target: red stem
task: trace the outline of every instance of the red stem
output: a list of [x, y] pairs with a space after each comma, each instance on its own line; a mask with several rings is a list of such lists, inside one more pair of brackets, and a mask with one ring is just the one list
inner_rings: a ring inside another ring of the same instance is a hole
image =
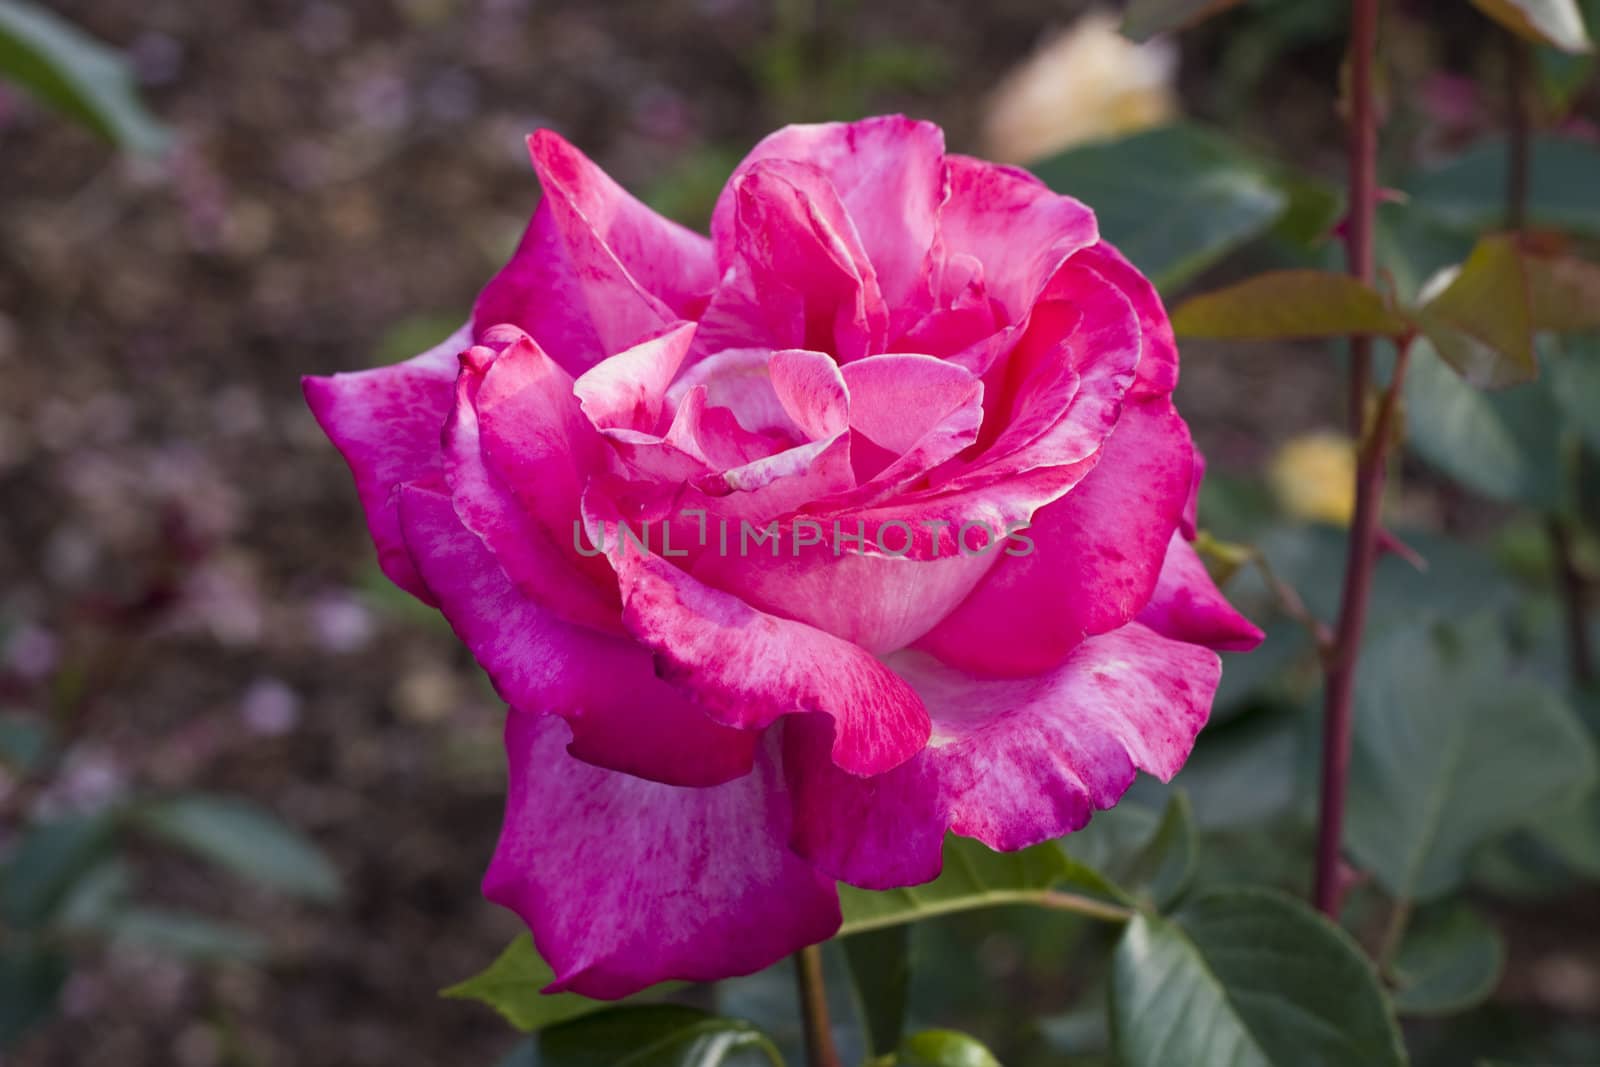
[[[1330, 916], [1336, 916], [1341, 898], [1340, 855], [1351, 743], [1351, 708], [1356, 669], [1376, 558], [1377, 533], [1391, 424], [1408, 354], [1402, 347], [1387, 393], [1369, 433], [1365, 424], [1366, 397], [1370, 379], [1372, 344], [1369, 336], [1351, 339], [1349, 414], [1353, 436], [1362, 444], [1356, 478], [1356, 499], [1349, 540], [1340, 612], [1330, 655], [1326, 659], [1320, 807], [1314, 893], [1315, 906]], [[1377, 200], [1377, 151], [1378, 121], [1374, 75], [1380, 0], [1352, 0], [1350, 54], [1349, 215], [1346, 227], [1346, 247], [1349, 273], [1370, 285], [1375, 277], [1373, 237]]]

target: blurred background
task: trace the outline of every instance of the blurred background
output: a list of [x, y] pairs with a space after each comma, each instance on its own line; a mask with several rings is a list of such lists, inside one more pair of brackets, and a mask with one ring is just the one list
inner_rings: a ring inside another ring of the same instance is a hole
[[[1135, 46], [1115, 35], [1117, 17], [1063, 0], [146, 0], [59, 0], [50, 9], [118, 52], [159, 129], [123, 114], [116, 144], [0, 82], [0, 768], [0, 920], [0, 1028], [7, 1067], [494, 1064], [514, 1035], [480, 1004], [438, 999], [436, 991], [479, 970], [519, 928], [477, 893], [499, 824], [502, 783], [498, 701], [446, 627], [380, 578], [347, 471], [303, 406], [298, 378], [407, 358], [451, 332], [512, 247], [538, 196], [522, 137], [552, 126], [659, 210], [697, 226], [741, 152], [780, 123], [900, 110], [942, 123], [952, 148], [1027, 164], [1103, 211], [1106, 231], [1173, 296], [1287, 262], [1334, 263], [1344, 133], [1336, 107], [1345, 6], [1332, 0], [1257, 0], [1176, 39]], [[1351, 471], [1338, 358], [1309, 347], [1186, 345], [1179, 403], [1214, 471], [1201, 519], [1222, 536], [1256, 542], [1327, 618]], [[1389, 608], [1401, 616], [1425, 598], [1466, 612], [1497, 598], [1516, 605], [1538, 670], [1557, 683], [1566, 674], [1557, 573], [1535, 489], [1539, 460], [1481, 459], [1441, 429], [1407, 459], [1394, 509], [1431, 565], [1425, 576], [1394, 557]], [[1184, 777], [1201, 831], [1219, 842], [1216, 874], [1304, 886], [1314, 676], [1293, 623], [1273, 616], [1272, 640], [1249, 660], [1231, 660], [1216, 724]], [[1097, 1062], [1084, 932], [1066, 917], [954, 918], [919, 932], [914, 1015], [973, 1030], [1011, 1063]], [[1476, 1050], [1530, 1035], [1573, 1063], [1600, 1063], [1600, 893], [1568, 876], [1597, 859], [1525, 841], [1485, 877], [1507, 957], [1489, 1006], [1449, 1029]], [[1474, 156], [1505, 123], [1500, 35], [1461, 2], [1395, 3], [1386, 27], [1386, 182], [1431, 181], [1457, 219], [1499, 196], [1499, 170]], [[1539, 126], [1580, 147], [1600, 135], [1590, 66], [1541, 54]], [[1575, 217], [1595, 225], [1600, 175], [1584, 154], [1535, 176]], [[781, 984], [732, 983], [729, 1010], [788, 1012]], [[1566, 563], [1593, 574], [1594, 541], [1578, 531]], [[1120, 202], [1129, 186], [1171, 208], [1154, 216]]]

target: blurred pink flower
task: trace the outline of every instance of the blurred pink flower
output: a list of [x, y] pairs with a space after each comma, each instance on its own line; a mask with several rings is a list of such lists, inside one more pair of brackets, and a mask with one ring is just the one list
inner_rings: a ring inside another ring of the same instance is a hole
[[709, 979], [754, 971], [838, 928], [837, 880], [876, 889], [934, 878], [948, 830], [1011, 851], [1073, 831], [1120, 798], [1140, 768], [1167, 779], [1180, 768], [1207, 716], [1220, 669], [1214, 648], [1251, 648], [1261, 635], [1219, 595], [1189, 542], [1201, 465], [1171, 398], [1178, 371], [1174, 338], [1154, 288], [1098, 235], [1092, 211], [1018, 170], [946, 153], [937, 126], [889, 117], [780, 130], [755, 147], [721, 193], [707, 239], [654, 215], [556, 134], [540, 131], [529, 142], [545, 195], [513, 259], [479, 296], [470, 324], [436, 348], [396, 367], [305, 381], [310, 408], [351, 465], [384, 569], [395, 582], [444, 613], [512, 707], [506, 730], [511, 773], [506, 822], [484, 889], [527, 920], [562, 989], [615, 998], [666, 978]]

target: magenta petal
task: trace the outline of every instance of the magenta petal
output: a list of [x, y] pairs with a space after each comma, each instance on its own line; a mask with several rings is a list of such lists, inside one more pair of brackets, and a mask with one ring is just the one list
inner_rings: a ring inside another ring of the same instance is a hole
[[1260, 644], [1264, 636], [1262, 631], [1233, 608], [1217, 588], [1192, 545], [1178, 532], [1170, 541], [1158, 582], [1150, 601], [1137, 617], [1139, 622], [1164, 636], [1225, 651], [1248, 651]]
[[572, 374], [579, 374], [608, 355], [589, 311], [583, 282], [579, 279], [561, 237], [553, 199], [542, 199], [510, 260], [479, 294], [471, 316], [476, 337], [497, 325], [510, 324], [524, 330]]
[[711, 229], [722, 264], [730, 263], [734, 245], [735, 185], [742, 174], [765, 159], [797, 160], [817, 168], [837, 192], [879, 280], [883, 296], [890, 308], [908, 314], [925, 312], [931, 304], [932, 260], [937, 239], [938, 212], [945, 195], [943, 132], [935, 125], [899, 116], [883, 116], [854, 122], [788, 126], [762, 140], [740, 165], [716, 206]]
[[1093, 214], [1082, 202], [1054, 193], [1027, 172], [958, 155], [945, 157], [950, 186], [949, 198], [941, 210], [940, 227], [947, 257], [968, 256], [982, 264], [988, 294], [1000, 304], [1010, 321], [1019, 321], [1036, 300], [1048, 281], [1069, 257], [1095, 243], [1099, 236]]
[[796, 349], [773, 352], [767, 367], [773, 387], [783, 408], [796, 425], [812, 440], [831, 438], [843, 432], [849, 425], [849, 394], [838, 364], [825, 353]]
[[569, 750], [578, 758], [598, 766], [680, 786], [713, 786], [749, 772], [757, 742], [756, 735], [717, 724], [677, 690], [656, 678], [650, 654], [630, 640], [567, 624], [519, 593], [482, 543], [460, 524], [449, 498], [440, 492], [409, 485], [399, 491], [405, 541], [445, 617], [488, 674], [505, 702], [525, 713], [554, 713], [568, 720], [574, 736]]
[[1057, 272], [1046, 290], [1046, 297], [1030, 310], [1014, 348], [986, 374], [985, 417], [995, 427], [980, 439], [987, 446], [976, 460], [939, 486], [946, 491], [991, 484], [1004, 488], [1035, 470], [1076, 466], [1098, 451], [1115, 428], [1140, 363], [1143, 344], [1136, 313], [1128, 299], [1090, 268], [1071, 263]]
[[668, 403], [675, 416], [677, 406], [695, 389], [704, 389], [706, 407], [727, 409], [741, 426], [752, 434], [767, 435], [793, 443], [805, 440], [807, 436], [788, 413], [779, 395], [769, 369], [773, 351], [763, 348], [725, 348], [710, 356], [698, 359], [678, 376], [668, 391]]
[[669, 444], [701, 459], [713, 470], [720, 471], [754, 462], [781, 449], [789, 436], [787, 432], [760, 433], [745, 429], [728, 407], [711, 405], [708, 386], [699, 385], [690, 389], [679, 402], [673, 420], [664, 439]]
[[853, 775], [876, 775], [908, 759], [926, 743], [930, 727], [926, 710], [906, 683], [865, 650], [803, 623], [763, 613], [734, 596], [709, 587], [657, 556], [644, 554], [620, 537], [611, 503], [591, 491], [586, 501], [591, 529], [606, 531], [604, 542], [622, 588], [625, 624], [638, 640], [655, 652], [660, 676], [688, 691], [719, 723], [754, 730], [792, 713], [820, 712], [833, 720], [832, 760]]
[[567, 732], [557, 720], [513, 712], [505, 727], [510, 774], [505, 823], [483, 886], [486, 897], [520, 914], [556, 976], [547, 992], [570, 991], [594, 998], [618, 999], [665, 980], [709, 981], [755, 972], [810, 944], [829, 938], [840, 925], [840, 910], [833, 881], [813, 869], [787, 848], [790, 803], [776, 758], [763, 751], [751, 774], [712, 789], [680, 789], [598, 769], [570, 758], [563, 749]]
[[720, 484], [731, 492], [707, 504], [709, 510], [731, 522], [746, 520], [760, 526], [817, 498], [846, 491], [855, 485], [851, 461], [851, 438], [842, 434], [832, 438], [809, 442], [722, 472]]
[[1189, 494], [1181, 520], [1180, 528], [1185, 539], [1192, 541], [1198, 536], [1198, 510], [1201, 489], [1206, 469], [1206, 460], [1204, 455], [1197, 447], [1194, 451], [1194, 465]]
[[[879, 656], [904, 648], [926, 633], [962, 601], [998, 558], [996, 554], [970, 555], [948, 552], [938, 559], [916, 560], [873, 552], [835, 551], [835, 530], [801, 517], [781, 527], [776, 554], [754, 550], [743, 558], [707, 554], [693, 567], [694, 576], [770, 613], [799, 620]], [[885, 543], [896, 550], [908, 535], [897, 528], [885, 532]], [[853, 526], [840, 526], [839, 534], [853, 539]]]
[[541, 130], [529, 138], [529, 150], [546, 195], [511, 261], [481, 295], [473, 317], [478, 336], [497, 323], [511, 323], [529, 332], [563, 367], [576, 374], [675, 321], [692, 318], [717, 280], [710, 243], [703, 237], [661, 217], [627, 193], [578, 150], [551, 131]]
[[891, 665], [917, 689], [934, 717], [935, 729], [927, 749], [905, 764], [877, 778], [856, 780], [832, 767], [809, 724], [799, 720], [787, 728], [784, 768], [796, 795], [794, 847], [822, 870], [852, 884], [875, 890], [920, 883], [939, 874], [943, 836], [951, 830], [1003, 851], [1017, 850], [1082, 828], [1096, 810], [1115, 805], [1141, 769], [1166, 781], [1183, 765], [1207, 716], [1221, 669], [1215, 652], [1161, 637], [1137, 623], [1084, 641], [1057, 667], [1037, 676], [1008, 680], [981, 680], [917, 654], [895, 657]]
[[1166, 398], [1132, 404], [1125, 408], [1097, 466], [1070, 493], [1036, 513], [1027, 534], [1035, 546], [1030, 555], [1004, 557], [965, 602], [918, 644], [944, 661], [978, 672], [1010, 676], [1029, 675], [1050, 669], [1087, 636], [1112, 630], [1130, 620], [1150, 601], [1172, 533], [1177, 527], [1191, 488], [1192, 451], [1186, 426]]
[[[927, 464], [939, 462], [976, 440], [982, 413], [983, 383], [964, 367], [929, 356], [913, 354], [884, 354], [846, 364], [841, 373], [850, 394], [850, 427], [898, 456], [920, 445], [928, 449]], [[940, 447], [935, 449], [927, 438], [948, 426]]]
[[731, 348], [804, 349], [836, 353], [841, 363], [881, 350], [888, 330], [888, 313], [873, 267], [834, 189], [816, 166], [784, 160], [766, 158], [733, 179], [731, 186], [735, 200], [732, 261], [701, 320], [691, 360]]
[[578, 551], [579, 499], [587, 473], [601, 465], [601, 440], [581, 412], [570, 377], [527, 336], [507, 326], [490, 334], [502, 350], [477, 345], [463, 356], [456, 403], [444, 434], [445, 471], [457, 512], [463, 524], [486, 544], [523, 594], [563, 618], [603, 629], [619, 630], [620, 608], [612, 576], [602, 560], [583, 558]]
[[1102, 241], [1077, 253], [1071, 262], [1090, 268], [1119, 289], [1133, 305], [1137, 314], [1143, 342], [1143, 351], [1136, 379], [1129, 392], [1130, 398], [1170, 394], [1178, 384], [1179, 361], [1175, 337], [1161, 300], [1153, 284], [1108, 243]]
[[593, 366], [575, 381], [573, 390], [590, 422], [597, 428], [616, 428], [652, 433], [658, 429], [668, 388], [687, 353], [695, 331], [694, 323], [685, 322], [676, 324]]
[[441, 471], [439, 435], [451, 407], [458, 354], [470, 344], [470, 330], [464, 326], [441, 344], [403, 363], [360, 372], [303, 378], [304, 395], [318, 423], [343, 455], [352, 472], [384, 573], [398, 586], [427, 603], [434, 603], [403, 544], [394, 494], [399, 484], [436, 477]]

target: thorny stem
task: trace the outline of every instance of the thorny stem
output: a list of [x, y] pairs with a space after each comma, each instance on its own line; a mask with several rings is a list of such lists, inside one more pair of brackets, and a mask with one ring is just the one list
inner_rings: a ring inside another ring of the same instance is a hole
[[798, 995], [802, 1016], [808, 1067], [841, 1067], [841, 1061], [833, 1041], [826, 997], [821, 949], [820, 945], [811, 945], [800, 950], [794, 957]]
[[[1374, 73], [1379, 15], [1379, 0], [1352, 0], [1349, 76], [1350, 84], [1348, 187], [1349, 211], [1345, 231], [1348, 272], [1369, 285], [1375, 280], [1374, 229], [1378, 196], [1377, 173], [1378, 116]], [[1353, 337], [1350, 345], [1349, 418], [1352, 435], [1359, 438], [1365, 419], [1367, 389], [1370, 378], [1371, 338]]]
[[[1330, 655], [1326, 658], [1320, 808], [1314, 889], [1315, 906], [1331, 917], [1336, 917], [1341, 897], [1340, 851], [1351, 744], [1352, 697], [1355, 673], [1376, 558], [1377, 533], [1391, 424], [1406, 365], [1407, 349], [1401, 348], [1387, 392], [1370, 432], [1365, 432], [1365, 412], [1372, 353], [1370, 338], [1354, 337], [1351, 342], [1349, 414], [1354, 436], [1362, 443], [1356, 476], [1356, 500], [1349, 540], [1340, 611]], [[1350, 55], [1349, 216], [1345, 230], [1349, 273], [1370, 285], [1375, 277], [1373, 238], [1377, 197], [1377, 111], [1374, 73], [1380, 0], [1352, 0]]]
[[1293, 621], [1297, 622], [1309, 632], [1315, 641], [1319, 655], [1326, 657], [1332, 653], [1333, 636], [1325, 623], [1311, 612], [1296, 589], [1278, 575], [1263, 552], [1255, 548], [1251, 554], [1251, 558], [1282, 611]]
[[1388, 447], [1409, 356], [1410, 342], [1402, 339], [1391, 376], [1369, 435], [1361, 448], [1356, 475], [1356, 497], [1348, 548], [1340, 611], [1330, 656], [1326, 660], [1320, 812], [1316, 860], [1315, 905], [1328, 916], [1336, 918], [1342, 894], [1339, 865], [1344, 806], [1351, 748], [1352, 700], [1360, 646], [1377, 556], [1377, 536], [1386, 472]]

